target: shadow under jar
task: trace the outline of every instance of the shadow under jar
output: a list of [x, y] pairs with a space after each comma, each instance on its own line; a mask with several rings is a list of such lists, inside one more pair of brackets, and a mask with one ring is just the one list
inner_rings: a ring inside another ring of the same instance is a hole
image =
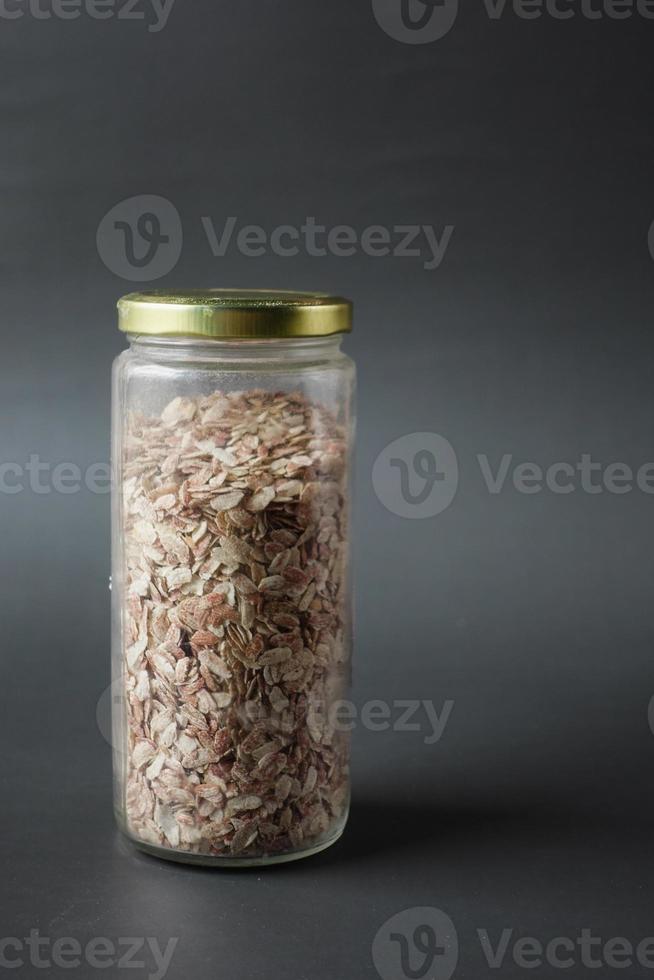
[[354, 364], [340, 351], [341, 335], [351, 329], [351, 303], [321, 294], [214, 290], [203, 292], [132, 294], [119, 301], [119, 323], [131, 345], [115, 362], [113, 378], [113, 687], [113, 731], [116, 816], [121, 829], [138, 847], [167, 859], [226, 866], [285, 862], [317, 852], [340, 838], [349, 807], [349, 737], [338, 708], [348, 692], [351, 648], [351, 595], [349, 572], [350, 463], [353, 439]]

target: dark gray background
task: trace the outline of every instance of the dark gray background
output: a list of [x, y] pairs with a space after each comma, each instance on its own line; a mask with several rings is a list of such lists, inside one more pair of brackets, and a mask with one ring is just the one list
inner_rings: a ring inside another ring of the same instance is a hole
[[[372, 940], [386, 919], [405, 908], [434, 905], [453, 917], [462, 947], [455, 978], [555, 976], [565, 971], [487, 968], [475, 930], [572, 939], [585, 927], [606, 938], [651, 936], [654, 796], [654, 740], [647, 718], [653, 688], [651, 497], [636, 490], [625, 495], [487, 493], [475, 458], [576, 462], [582, 453], [636, 467], [653, 458], [654, 264], [646, 240], [654, 216], [652, 110], [653, 20], [521, 19], [509, 10], [493, 22], [480, 2], [465, 3], [450, 34], [433, 44], [407, 45], [388, 37], [375, 21], [369, 0], [177, 0], [165, 30], [152, 34], [141, 21], [0, 19], [2, 246], [2, 461], [88, 464], [109, 458], [109, 365], [124, 343], [115, 328], [114, 300], [135, 287], [102, 264], [95, 235], [104, 213], [131, 195], [160, 194], [176, 205], [184, 227], [183, 253], [175, 270], [155, 285], [272, 286], [337, 290], [356, 302], [356, 332], [346, 343], [360, 370], [356, 553], [357, 615], [354, 699], [454, 699], [455, 707], [442, 741], [426, 747], [421, 733], [355, 731], [353, 818], [342, 843], [315, 859], [276, 870], [230, 874], [182, 868], [137, 855], [118, 839], [112, 825], [110, 753], [94, 722], [96, 702], [109, 680], [109, 509], [106, 495], [3, 493], [0, 562], [3, 619], [2, 934], [21, 938], [32, 928], [49, 937], [179, 936], [169, 978], [356, 980], [373, 977]], [[418, 258], [212, 256], [199, 221], [203, 215], [272, 227], [314, 216], [324, 225], [454, 224], [455, 232], [441, 268], [427, 272]], [[404, 520], [386, 510], [372, 491], [371, 466], [387, 442], [414, 431], [439, 432], [455, 445], [461, 471], [458, 495], [447, 511], [429, 520]], [[61, 975], [123, 975], [80, 968]], [[28, 964], [12, 975], [46, 975]], [[573, 976], [615, 974], [576, 968]]]

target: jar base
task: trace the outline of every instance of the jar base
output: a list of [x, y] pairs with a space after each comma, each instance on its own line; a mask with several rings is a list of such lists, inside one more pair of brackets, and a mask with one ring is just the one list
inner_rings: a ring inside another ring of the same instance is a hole
[[345, 823], [332, 836], [310, 847], [283, 854], [243, 858], [206, 855], [163, 848], [143, 841], [133, 836], [124, 827], [118, 826], [122, 836], [135, 848], [151, 856], [175, 863], [223, 869], [262, 867], [295, 862], [315, 855], [327, 849], [339, 841], [344, 832]]

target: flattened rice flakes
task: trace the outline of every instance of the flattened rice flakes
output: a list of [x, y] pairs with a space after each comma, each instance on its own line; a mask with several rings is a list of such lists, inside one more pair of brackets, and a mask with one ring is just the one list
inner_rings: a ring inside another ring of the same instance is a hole
[[310, 848], [331, 837], [343, 821], [349, 794], [348, 741], [329, 709], [347, 688], [346, 435], [326, 410], [308, 402], [302, 394], [249, 391], [172, 400], [157, 418], [133, 414], [128, 418], [123, 463], [123, 511], [125, 554], [124, 662], [128, 716], [127, 819], [131, 834], [156, 846], [218, 857], [265, 857]]

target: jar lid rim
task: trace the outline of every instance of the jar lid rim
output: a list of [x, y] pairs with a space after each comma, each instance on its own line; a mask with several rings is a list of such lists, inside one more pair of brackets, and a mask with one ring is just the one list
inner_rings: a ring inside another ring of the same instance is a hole
[[350, 332], [352, 328], [352, 304], [350, 300], [325, 293], [258, 289], [226, 289], [155, 290], [128, 294], [118, 300], [119, 330], [133, 335], [170, 336], [195, 336], [203, 338], [263, 339], [270, 338], [317, 337]]

